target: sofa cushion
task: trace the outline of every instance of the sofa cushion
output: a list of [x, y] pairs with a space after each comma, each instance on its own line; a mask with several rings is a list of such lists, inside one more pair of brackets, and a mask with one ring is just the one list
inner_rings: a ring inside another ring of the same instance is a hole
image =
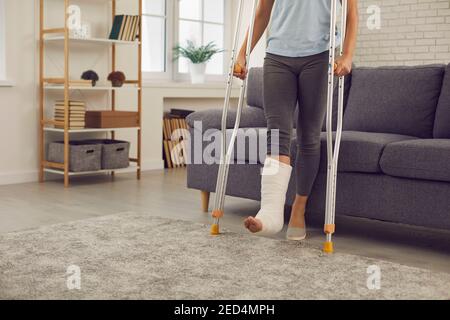
[[434, 128], [434, 138], [439, 138], [450, 139], [450, 63], [446, 69], [445, 75], [439, 100], [437, 108], [436, 113]]
[[351, 88], [344, 119], [344, 130], [374, 132], [381, 132], [408, 135], [424, 138], [432, 137], [436, 108], [441, 90], [444, 71], [444, 65], [426, 65], [428, 66], [406, 67], [354, 68]]
[[392, 143], [386, 146], [381, 159], [380, 163], [382, 171], [388, 175], [399, 177], [430, 180], [443, 181], [450, 182], [450, 139], [417, 139], [415, 140], [403, 141]]
[[[414, 137], [394, 134], [376, 133], [349, 131], [343, 131], [342, 136], [338, 166], [338, 171], [343, 172], [354, 172], [377, 173], [381, 172], [379, 162], [384, 148], [387, 144], [398, 141], [415, 139]], [[321, 158], [320, 171], [327, 171], [327, 147], [326, 134], [324, 131], [321, 135]], [[295, 160], [296, 144], [293, 144], [293, 157]], [[333, 142], [335, 138], [335, 134], [333, 134]]]

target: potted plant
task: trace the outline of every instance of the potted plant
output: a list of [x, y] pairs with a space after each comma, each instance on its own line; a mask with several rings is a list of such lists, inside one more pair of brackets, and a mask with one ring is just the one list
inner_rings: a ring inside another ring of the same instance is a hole
[[218, 49], [214, 43], [215, 42], [211, 42], [206, 45], [197, 47], [193, 42], [188, 40], [186, 46], [182, 46], [178, 45], [174, 48], [174, 60], [177, 60], [181, 57], [185, 58], [189, 60], [189, 69], [191, 77], [191, 82], [194, 84], [204, 83], [205, 79], [206, 63], [216, 54], [223, 51]]

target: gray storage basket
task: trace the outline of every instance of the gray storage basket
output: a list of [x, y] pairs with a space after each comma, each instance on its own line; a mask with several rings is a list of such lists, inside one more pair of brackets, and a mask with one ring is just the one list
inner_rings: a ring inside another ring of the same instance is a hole
[[120, 169], [129, 167], [129, 157], [130, 143], [126, 141], [114, 140], [108, 139], [103, 140], [89, 140], [90, 143], [97, 143], [102, 145], [101, 167], [106, 170], [111, 169]]
[[[69, 172], [76, 172], [97, 171], [101, 169], [101, 162], [102, 146], [99, 144], [91, 143], [84, 141], [71, 141], [69, 144]], [[48, 158], [49, 162], [64, 163], [64, 143], [59, 141], [58, 142], [49, 143]]]

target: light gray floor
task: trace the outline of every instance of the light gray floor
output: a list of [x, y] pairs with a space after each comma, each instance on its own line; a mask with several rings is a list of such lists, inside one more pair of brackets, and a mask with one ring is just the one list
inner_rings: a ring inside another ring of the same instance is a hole
[[[60, 181], [51, 181], [43, 184], [33, 183], [0, 187], [0, 233], [5, 233], [58, 223], [130, 211], [150, 215], [182, 219], [204, 223], [211, 223], [209, 215], [201, 212], [199, 191], [185, 188], [186, 172], [183, 168], [167, 171], [158, 171], [144, 172], [141, 181], [137, 181], [134, 174], [117, 175], [114, 179], [107, 175], [78, 178], [73, 178], [71, 188], [64, 189]], [[337, 221], [337, 233], [335, 239], [335, 249], [345, 253], [355, 254], [378, 259], [382, 259], [411, 266], [450, 273], [450, 232], [440, 231], [345, 217], [339, 217]], [[226, 215], [222, 222], [223, 227], [236, 232], [246, 232], [241, 223], [245, 217], [257, 213], [259, 202], [228, 197], [226, 203]], [[320, 248], [324, 237], [319, 224], [313, 221], [313, 227], [309, 228], [308, 242]]]

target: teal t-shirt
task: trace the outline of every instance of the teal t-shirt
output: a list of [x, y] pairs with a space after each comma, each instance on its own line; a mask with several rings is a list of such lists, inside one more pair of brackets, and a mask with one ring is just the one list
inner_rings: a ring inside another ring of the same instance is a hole
[[[267, 52], [273, 54], [290, 57], [303, 57], [321, 53], [329, 49], [330, 34], [331, 0], [276, 0], [274, 5], [269, 33]], [[338, 48], [340, 41], [339, 33], [335, 43]], [[340, 8], [340, 1], [338, 1], [338, 11]]]

